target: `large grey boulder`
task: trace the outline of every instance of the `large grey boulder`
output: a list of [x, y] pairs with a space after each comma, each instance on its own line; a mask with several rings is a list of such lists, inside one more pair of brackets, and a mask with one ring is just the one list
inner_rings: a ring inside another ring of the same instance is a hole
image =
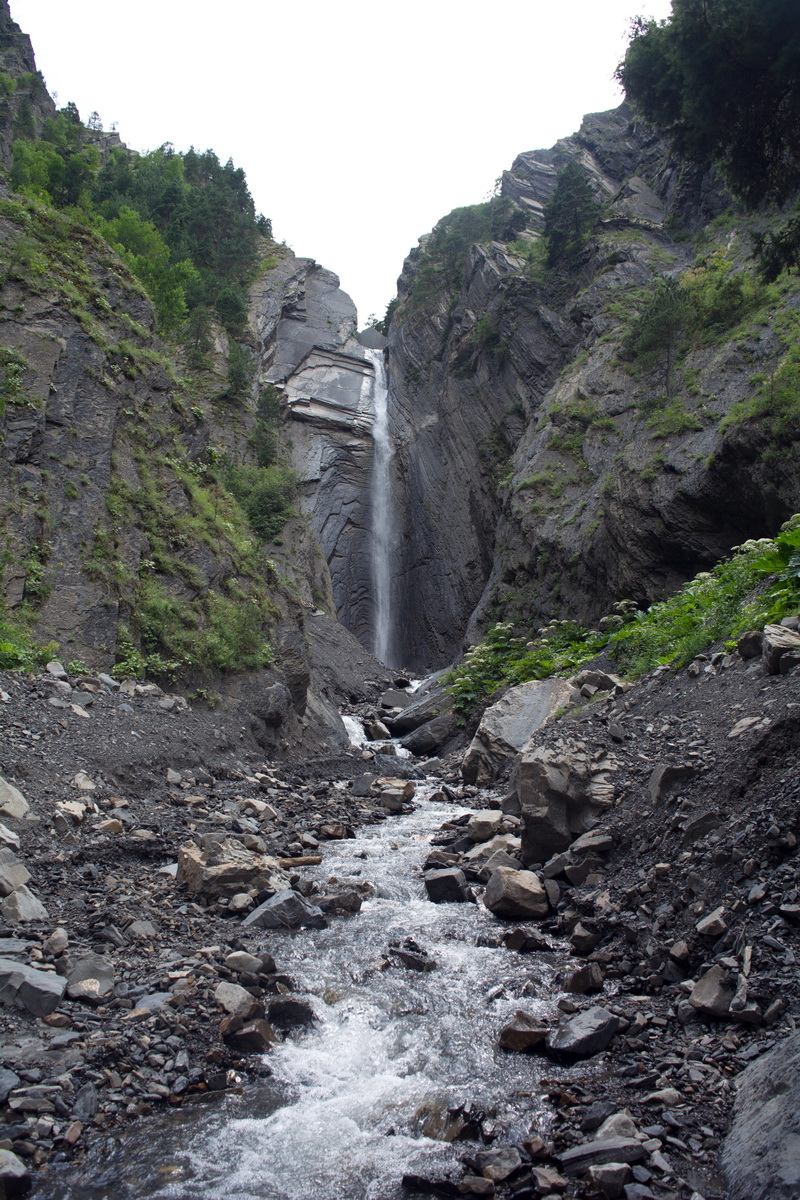
[[29, 810], [29, 805], [23, 794], [15, 787], [0, 776], [0, 816], [21, 819]]
[[778, 625], [767, 625], [764, 630], [762, 649], [762, 659], [767, 673], [774, 675], [781, 673], [780, 663], [784, 655], [800, 651], [800, 634], [788, 628]]
[[67, 976], [67, 994], [72, 999], [81, 1000], [98, 1005], [113, 995], [115, 982], [114, 966], [111, 960], [99, 954], [91, 952], [70, 959]]
[[719, 964], [708, 969], [696, 982], [689, 996], [689, 1003], [700, 1012], [706, 1015], [721, 1018], [727, 1016], [735, 993], [729, 982], [729, 972]]
[[543, 917], [547, 915], [549, 907], [546, 891], [538, 877], [533, 873], [525, 870], [519, 871], [500, 866], [492, 873], [484, 894], [483, 901], [486, 908], [497, 916], [513, 919], [526, 919]]
[[52, 972], [42, 971], [11, 959], [0, 958], [0, 1003], [13, 1005], [24, 1008], [36, 1016], [41, 1017], [52, 1013], [61, 1001], [66, 989], [66, 979]]
[[613, 803], [614, 789], [609, 777], [609, 766], [593, 764], [588, 751], [573, 747], [544, 747], [531, 744], [522, 751], [516, 763], [512, 783], [522, 821], [522, 858], [527, 863], [548, 861], [552, 856], [568, 849], [578, 835], [584, 833], [592, 821]]
[[319, 908], [308, 903], [302, 895], [292, 889], [286, 889], [277, 893], [244, 918], [242, 922], [243, 926], [255, 926], [263, 928], [294, 929], [303, 927], [322, 928], [326, 927], [327, 921]]
[[744, 1070], [737, 1078], [733, 1124], [723, 1146], [721, 1165], [728, 1185], [727, 1200], [794, 1200], [800, 1193], [800, 1033], [795, 1033]]
[[18, 887], [27, 883], [30, 878], [30, 873], [18, 857], [9, 849], [0, 847], [0, 894], [7, 897]]
[[24, 883], [15, 888], [13, 892], [4, 899], [0, 905], [0, 914], [9, 921], [21, 923], [48, 919], [48, 911], [38, 898], [29, 890]]
[[539, 729], [559, 710], [578, 701], [581, 694], [564, 679], [552, 678], [547, 680], [529, 682], [512, 688], [496, 703], [487, 708], [462, 763], [462, 776], [466, 782], [482, 785], [494, 782]]
[[620, 1019], [603, 1007], [595, 1006], [562, 1020], [556, 1029], [547, 1037], [547, 1049], [556, 1057], [564, 1057], [576, 1059], [589, 1057], [599, 1053], [606, 1048], [620, 1027]]
[[448, 903], [452, 902], [461, 903], [468, 901], [471, 896], [464, 873], [458, 868], [446, 868], [427, 872], [424, 877], [424, 881], [428, 899], [434, 903]]
[[288, 880], [286, 872], [281, 869], [276, 859], [250, 851], [240, 842], [233, 838], [225, 838], [209, 842], [204, 848], [192, 842], [184, 843], [178, 850], [177, 882], [184, 885], [191, 894], [230, 896], [249, 889], [256, 891], [269, 887], [277, 889], [284, 887]]

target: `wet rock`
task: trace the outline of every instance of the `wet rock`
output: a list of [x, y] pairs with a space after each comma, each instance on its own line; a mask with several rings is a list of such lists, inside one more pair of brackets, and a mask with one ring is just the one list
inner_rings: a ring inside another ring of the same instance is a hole
[[177, 882], [184, 885], [191, 894], [218, 895], [232, 895], [250, 888], [257, 891], [268, 888], [279, 889], [284, 887], [289, 879], [275, 858], [248, 851], [242, 843], [233, 839], [211, 840], [204, 850], [193, 842], [186, 843], [179, 848], [178, 859]]
[[32, 1184], [31, 1175], [29, 1169], [20, 1157], [8, 1149], [0, 1149], [0, 1187], [4, 1200], [12, 1200], [25, 1195], [30, 1191]]
[[522, 1159], [519, 1151], [512, 1147], [504, 1147], [497, 1150], [491, 1150], [476, 1154], [475, 1158], [483, 1177], [496, 1182], [502, 1182], [519, 1170], [522, 1165]]
[[98, 1004], [113, 995], [115, 979], [113, 962], [101, 955], [89, 953], [70, 960], [67, 976], [67, 994], [71, 999], [82, 1000]]
[[728, 1014], [734, 993], [728, 982], [728, 971], [718, 964], [708, 969], [696, 982], [689, 996], [689, 1003], [698, 1011], [704, 1014], [720, 1018], [724, 1017]]
[[0, 777], [0, 817], [20, 819], [29, 811], [29, 804], [23, 795], [17, 788]]
[[0, 912], [7, 920], [22, 923], [36, 921], [47, 920], [49, 915], [47, 910], [38, 898], [24, 884], [19, 886], [0, 903]]
[[562, 679], [554, 678], [540, 681], [533, 681], [510, 688], [500, 700], [486, 709], [474, 738], [462, 762], [462, 776], [466, 782], [481, 785], [493, 782], [530, 740], [533, 734], [547, 722], [555, 712], [579, 699], [577, 690]]
[[721, 1164], [728, 1185], [727, 1200], [751, 1200], [755, 1197], [767, 1197], [771, 1200], [793, 1200], [800, 1192], [800, 1149], [798, 1141], [798, 1115], [800, 1111], [800, 1034], [793, 1034], [744, 1070], [736, 1080], [736, 1097], [733, 1122], [723, 1147]]
[[310, 1002], [296, 997], [284, 996], [269, 1002], [267, 1013], [270, 1024], [275, 1028], [286, 1031], [298, 1028], [308, 1027], [314, 1024], [318, 1019]]
[[433, 754], [438, 751], [459, 732], [459, 721], [454, 713], [441, 713], [432, 719], [406, 735], [401, 740], [401, 745], [415, 755], [420, 757]]
[[407, 968], [425, 973], [434, 970], [437, 964], [430, 954], [413, 939], [409, 937], [400, 942], [390, 944], [388, 952], [392, 958]]
[[619, 1018], [604, 1008], [596, 1006], [562, 1020], [555, 1031], [551, 1031], [547, 1039], [547, 1050], [557, 1057], [584, 1058], [598, 1054], [607, 1047], [619, 1029], [621, 1023]]
[[237, 1027], [236, 1022], [241, 1018], [232, 1018], [233, 1023], [224, 1036], [225, 1043], [232, 1049], [241, 1054], [259, 1054], [266, 1053], [271, 1047], [279, 1042], [278, 1036], [269, 1024], [264, 1019], [257, 1019], [243, 1024]]
[[428, 899], [435, 903], [461, 903], [472, 899], [463, 870], [456, 868], [445, 868], [445, 869], [428, 872], [423, 876]]
[[602, 990], [604, 983], [604, 976], [598, 963], [588, 963], [571, 972], [565, 977], [563, 987], [565, 991], [576, 994], [585, 994]]
[[243, 919], [242, 925], [248, 927], [297, 929], [304, 926], [314, 928], [323, 928], [328, 924], [320, 909], [308, 903], [302, 895], [292, 889], [284, 889], [266, 901]]
[[514, 1015], [511, 1021], [501, 1029], [499, 1036], [499, 1044], [502, 1049], [517, 1052], [524, 1052], [541, 1046], [547, 1036], [548, 1030], [538, 1017], [519, 1009]]
[[506, 867], [499, 867], [490, 877], [483, 899], [484, 906], [496, 916], [514, 919], [526, 919], [543, 917], [547, 915], [549, 907], [546, 892], [538, 876], [529, 871], [516, 871]]
[[264, 970], [262, 957], [243, 951], [236, 951], [226, 956], [225, 961], [225, 966], [238, 974], [245, 974], [258, 975]]
[[465, 1196], [494, 1196], [496, 1192], [494, 1181], [480, 1176], [470, 1175], [465, 1175], [458, 1184], [458, 1193]]
[[66, 988], [66, 980], [52, 972], [45, 972], [10, 959], [0, 959], [0, 1003], [11, 1004], [24, 1008], [36, 1016], [45, 1016], [53, 1012], [62, 999]]
[[583, 956], [591, 953], [601, 940], [600, 930], [589, 922], [583, 922], [579, 921], [575, 926], [570, 936], [570, 943], [575, 954]]

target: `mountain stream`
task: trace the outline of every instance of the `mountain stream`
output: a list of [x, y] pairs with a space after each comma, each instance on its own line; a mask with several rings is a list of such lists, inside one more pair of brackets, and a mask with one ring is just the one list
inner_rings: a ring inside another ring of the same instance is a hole
[[[481, 1142], [447, 1143], [425, 1135], [448, 1123], [448, 1109], [480, 1110], [506, 1141], [524, 1138], [537, 1124], [540, 1060], [499, 1051], [496, 1033], [520, 1006], [533, 1013], [543, 1009], [555, 967], [546, 956], [521, 956], [495, 944], [501, 927], [481, 904], [434, 904], [427, 900], [420, 870], [441, 823], [463, 811], [430, 799], [435, 782], [418, 785], [414, 811], [361, 831], [354, 839], [327, 845], [318, 878], [371, 883], [375, 889], [356, 916], [333, 919], [328, 929], [269, 934], [268, 948], [300, 992], [310, 997], [318, 1020], [309, 1029], [291, 1034], [266, 1057], [271, 1076], [215, 1103], [187, 1104], [169, 1116], [145, 1118], [103, 1162], [94, 1157], [82, 1169], [79, 1190], [82, 1200], [311, 1200], [396, 1200], [404, 1173], [440, 1175], [461, 1155], [483, 1149]], [[395, 964], [387, 949], [411, 936], [436, 962], [436, 969], [423, 973]], [[76, 1195], [73, 1167], [70, 1183], [58, 1184], [55, 1171], [36, 1194], [51, 1200], [68, 1200]]]

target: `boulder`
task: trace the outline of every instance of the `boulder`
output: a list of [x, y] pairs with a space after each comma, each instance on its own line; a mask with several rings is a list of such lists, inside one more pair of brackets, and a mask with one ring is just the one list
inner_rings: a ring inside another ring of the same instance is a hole
[[17, 788], [0, 777], [0, 816], [7, 818], [21, 819], [29, 810], [29, 803]]
[[609, 1137], [595, 1140], [577, 1145], [561, 1153], [559, 1157], [563, 1172], [569, 1176], [580, 1176], [586, 1173], [590, 1167], [603, 1164], [624, 1164], [641, 1162], [648, 1154], [644, 1146], [638, 1139], [623, 1137]]
[[734, 991], [728, 981], [728, 971], [718, 964], [708, 969], [696, 982], [689, 996], [689, 1003], [696, 1009], [703, 1014], [720, 1018], [727, 1016], [734, 996]]
[[467, 836], [475, 842], [485, 842], [492, 838], [500, 832], [505, 815], [502, 811], [494, 809], [477, 811], [469, 820], [466, 830]]
[[37, 1017], [46, 1016], [53, 1012], [62, 999], [66, 988], [66, 980], [53, 972], [42, 971], [11, 959], [0, 958], [0, 1003], [11, 1004], [24, 1008]]
[[3, 900], [0, 906], [0, 912], [5, 919], [14, 922], [25, 923], [31, 921], [47, 920], [49, 916], [47, 909], [29, 889], [23, 883]]
[[236, 1017], [228, 1019], [230, 1023], [223, 1036], [226, 1044], [237, 1053], [244, 1054], [263, 1054], [279, 1041], [278, 1036], [269, 1024], [263, 1019], [257, 1019], [241, 1025]]
[[[604, 1050], [620, 1028], [620, 1019], [605, 1008], [595, 1006], [562, 1020], [555, 1031], [549, 1034], [547, 1040], [547, 1048], [554, 1056], [575, 1059], [590, 1057]], [[593, 1161], [613, 1161], [611, 1160], [597, 1159]]]
[[771, 1200], [792, 1200], [800, 1194], [800, 1033], [794, 1033], [746, 1068], [737, 1078], [733, 1122], [722, 1149], [721, 1164], [728, 1187], [726, 1194], [729, 1200], [751, 1200], [755, 1197], [767, 1197]]
[[509, 1146], [498, 1149], [494, 1149], [480, 1152], [474, 1156], [484, 1178], [497, 1182], [505, 1181], [522, 1167], [522, 1157], [515, 1147]]
[[585, 964], [569, 973], [564, 980], [564, 991], [575, 994], [585, 994], [602, 990], [604, 983], [604, 977], [599, 964], [593, 962]]
[[568, 849], [578, 835], [586, 831], [589, 823], [604, 807], [593, 794], [589, 759], [579, 751], [529, 745], [522, 751], [515, 767], [512, 784], [517, 795], [522, 823], [522, 857], [525, 862], [545, 862], [552, 856]]
[[459, 732], [459, 720], [456, 715], [451, 712], [446, 712], [438, 715], [421, 725], [416, 729], [402, 737], [400, 744], [413, 754], [419, 757], [430, 755], [438, 751]]
[[540, 1019], [522, 1010], [518, 1010], [514, 1015], [511, 1021], [501, 1029], [499, 1036], [499, 1046], [507, 1051], [524, 1052], [541, 1045], [545, 1040], [548, 1031]]
[[8, 896], [18, 887], [27, 883], [31, 875], [22, 862], [13, 851], [7, 848], [0, 848], [0, 895]]
[[113, 995], [115, 980], [113, 962], [101, 955], [92, 952], [70, 959], [66, 978], [68, 995], [71, 999], [85, 1000], [91, 1003], [101, 1003]]
[[30, 1191], [32, 1184], [31, 1174], [25, 1162], [9, 1149], [1, 1149], [0, 1154], [0, 1192], [5, 1200], [14, 1200], [25, 1195]]
[[423, 876], [428, 899], [434, 903], [459, 903], [468, 901], [471, 897], [464, 872], [457, 868], [447, 868], [428, 872]]
[[559, 710], [579, 699], [579, 692], [563, 679], [552, 679], [528, 682], [512, 688], [496, 703], [486, 709], [476, 733], [462, 763], [462, 776], [466, 782], [482, 785], [494, 782], [541, 727]]
[[240, 841], [231, 838], [217, 841], [212, 840], [205, 849], [192, 842], [183, 843], [178, 852], [177, 882], [183, 884], [191, 894], [231, 896], [246, 889], [257, 891], [268, 888], [278, 890], [286, 887], [288, 877], [275, 858], [249, 851]]
[[249, 1015], [254, 1003], [254, 997], [244, 988], [236, 984], [224, 980], [216, 988], [214, 992], [214, 999], [226, 1012], [235, 1015]]
[[516, 871], [506, 867], [500, 867], [491, 874], [483, 899], [484, 906], [496, 916], [514, 919], [540, 918], [547, 915], [549, 906], [546, 892], [538, 876], [528, 870]]
[[767, 674], [776, 675], [780, 673], [781, 658], [787, 653], [800, 651], [800, 634], [792, 630], [779, 625], [767, 625], [764, 630], [764, 635], [762, 649], [762, 659]]
[[326, 919], [319, 908], [308, 903], [301, 894], [291, 889], [284, 889], [263, 903], [242, 920], [242, 925], [269, 928], [296, 929], [301, 927], [324, 928], [327, 924]]

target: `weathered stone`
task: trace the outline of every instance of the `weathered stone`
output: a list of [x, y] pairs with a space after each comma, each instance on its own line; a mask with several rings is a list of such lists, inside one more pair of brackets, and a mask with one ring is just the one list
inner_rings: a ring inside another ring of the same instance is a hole
[[724, 907], [720, 906], [708, 914], [697, 922], [695, 927], [697, 932], [705, 937], [717, 938], [727, 931], [728, 925], [724, 918]]
[[549, 1034], [546, 1042], [548, 1050], [556, 1056], [562, 1056], [572, 1058], [586, 1058], [599, 1053], [606, 1048], [620, 1027], [620, 1019], [605, 1008], [595, 1006], [562, 1020], [555, 1031]]
[[607, 853], [613, 847], [613, 838], [611, 834], [600, 830], [590, 830], [579, 837], [570, 845], [569, 852], [574, 856], [580, 854], [590, 854], [594, 855]]
[[233, 1028], [225, 1034], [225, 1043], [240, 1054], [258, 1054], [267, 1052], [271, 1046], [279, 1042], [278, 1036], [269, 1024], [264, 1019], [256, 1019], [245, 1024], [238, 1028]]
[[68, 936], [66, 930], [58, 926], [45, 940], [42, 944], [42, 949], [45, 954], [55, 957], [63, 953], [68, 948], [69, 942]]
[[505, 816], [500, 810], [486, 809], [475, 813], [470, 819], [466, 828], [467, 835], [475, 842], [485, 842], [492, 838], [499, 833]]
[[91, 1003], [101, 1003], [113, 994], [115, 980], [113, 963], [102, 955], [88, 953], [70, 960], [67, 976], [67, 994], [72, 999], [85, 1000]]
[[596, 1191], [609, 1200], [616, 1200], [623, 1195], [624, 1187], [632, 1177], [631, 1169], [629, 1164], [610, 1162], [589, 1167], [588, 1176]]
[[576, 994], [584, 994], [602, 990], [604, 982], [603, 973], [598, 963], [588, 963], [567, 974], [564, 983], [564, 991]]
[[136, 920], [127, 926], [125, 931], [127, 936], [140, 941], [146, 941], [151, 939], [157, 937], [157, 930], [151, 921], [147, 920]]
[[661, 803], [669, 796], [681, 790], [683, 786], [697, 777], [699, 773], [697, 768], [689, 765], [680, 765], [658, 764], [652, 771], [649, 782], [649, 791], [651, 799], [654, 803]]
[[546, 680], [530, 682], [513, 687], [497, 702], [486, 709], [474, 738], [462, 762], [462, 775], [466, 782], [482, 785], [493, 782], [501, 772], [531, 739], [532, 735], [550, 719], [556, 711], [580, 699], [576, 689], [562, 679], [552, 678]]
[[263, 903], [241, 921], [243, 926], [255, 926], [263, 928], [284, 928], [295, 929], [305, 926], [313, 928], [323, 928], [328, 924], [320, 909], [308, 903], [301, 894], [291, 889], [284, 889]]
[[741, 1072], [736, 1081], [736, 1098], [732, 1125], [723, 1147], [721, 1162], [728, 1187], [726, 1194], [729, 1200], [752, 1200], [756, 1197], [767, 1197], [771, 1200], [795, 1200], [800, 1191], [800, 1033], [794, 1033]]
[[15, 787], [0, 776], [0, 816], [7, 818], [21, 819], [29, 810], [29, 805], [23, 794]]
[[728, 1014], [734, 993], [728, 982], [728, 973], [725, 968], [718, 964], [708, 969], [696, 982], [689, 996], [689, 1003], [700, 1012], [715, 1017], [724, 1017]]
[[235, 951], [225, 957], [225, 966], [239, 974], [245, 974], [257, 975], [264, 970], [262, 959], [258, 956], [252, 954], [245, 951]]
[[524, 1052], [542, 1045], [547, 1035], [547, 1028], [540, 1019], [519, 1009], [514, 1015], [511, 1021], [502, 1028], [499, 1035], [499, 1046], [507, 1051]]
[[682, 838], [682, 845], [687, 846], [692, 845], [722, 824], [722, 819], [718, 813], [712, 812], [705, 812], [699, 814], [688, 821], [683, 831]]
[[456, 868], [445, 868], [445, 869], [428, 872], [423, 876], [428, 899], [435, 903], [461, 903], [470, 900], [470, 893], [463, 871]]
[[590, 924], [579, 921], [575, 926], [570, 936], [570, 943], [575, 954], [580, 955], [586, 955], [592, 952], [601, 939], [600, 930]]
[[42, 971], [11, 959], [0, 959], [0, 1003], [17, 1005], [40, 1017], [45, 1016], [53, 1012], [62, 999], [66, 988], [66, 980], [52, 972]]
[[764, 630], [764, 638], [762, 648], [762, 657], [765, 668], [768, 674], [776, 675], [780, 673], [781, 660], [784, 654], [800, 650], [800, 634], [790, 629], [777, 625], [767, 625]]
[[591, 1166], [613, 1163], [618, 1164], [639, 1163], [647, 1156], [647, 1152], [641, 1142], [634, 1138], [616, 1137], [608, 1137], [580, 1144], [564, 1151], [558, 1156], [564, 1173], [570, 1176], [578, 1176], [584, 1174]]
[[30, 878], [30, 873], [18, 857], [9, 849], [0, 847], [0, 895], [7, 896], [20, 886], [27, 883]]
[[764, 637], [763, 631], [749, 631], [742, 634], [738, 640], [737, 645], [737, 649], [739, 654], [743, 659], [747, 660], [761, 657], [763, 645]]
[[7, 920], [22, 923], [33, 921], [47, 920], [49, 915], [47, 909], [29, 889], [24, 884], [19, 886], [0, 903], [0, 912]]
[[602, 808], [591, 795], [591, 780], [588, 761], [579, 753], [567, 753], [550, 747], [530, 746], [522, 751], [515, 767], [512, 784], [518, 797], [522, 822], [522, 856], [525, 863], [544, 862], [570, 846], [577, 836], [586, 831], [587, 822]]
[[193, 842], [187, 842], [178, 849], [177, 882], [183, 884], [191, 894], [218, 895], [230, 896], [249, 888], [256, 890], [271, 888], [278, 890], [284, 888], [288, 882], [288, 877], [275, 858], [249, 851], [242, 843], [231, 838], [211, 844], [207, 849], [202, 849]]
[[529, 871], [515, 871], [505, 867], [499, 867], [490, 877], [483, 899], [484, 906], [495, 915], [506, 918], [519, 919], [539, 918], [547, 915], [549, 908], [546, 892], [538, 876]]
[[19, 849], [20, 843], [19, 835], [0, 822], [0, 845], [8, 847], [15, 850]]
[[458, 734], [460, 728], [459, 719], [455, 713], [445, 712], [439, 714], [402, 737], [400, 744], [413, 754], [420, 757], [433, 754], [441, 750], [444, 745]]
[[30, 1191], [32, 1184], [31, 1174], [25, 1162], [9, 1149], [0, 1149], [0, 1190], [5, 1200], [14, 1200], [25, 1195]]
[[236, 984], [224, 980], [216, 986], [214, 993], [214, 1000], [227, 1012], [234, 1015], [244, 1015], [250, 1012], [254, 1002], [254, 997], [244, 988]]
[[518, 1150], [513, 1147], [504, 1147], [500, 1149], [476, 1153], [475, 1158], [484, 1178], [490, 1179], [496, 1183], [506, 1180], [522, 1166], [522, 1159]]
[[496, 1191], [494, 1181], [480, 1176], [470, 1175], [466, 1175], [458, 1183], [458, 1193], [465, 1196], [494, 1196]]

